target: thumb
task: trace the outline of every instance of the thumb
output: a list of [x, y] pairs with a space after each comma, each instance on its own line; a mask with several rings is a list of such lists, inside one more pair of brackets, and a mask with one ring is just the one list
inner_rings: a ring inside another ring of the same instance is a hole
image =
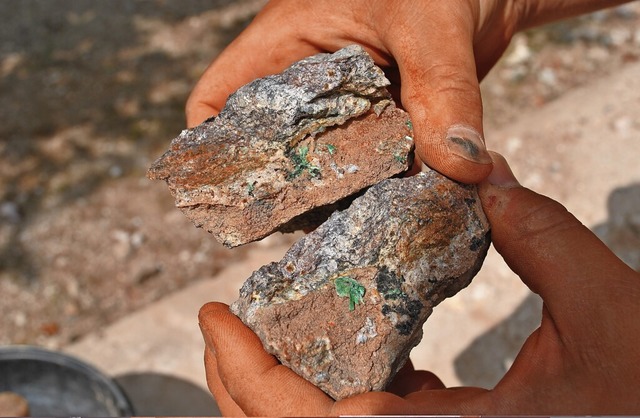
[[583, 330], [592, 334], [597, 324], [620, 323], [621, 319], [615, 316], [632, 314], [624, 309], [609, 309], [613, 304], [619, 306], [627, 302], [627, 306], [635, 306], [634, 301], [628, 301], [630, 284], [637, 279], [634, 272], [619, 259], [587, 228], [583, 225], [559, 203], [519, 185], [503, 157], [492, 152], [495, 167], [488, 180], [480, 185], [479, 192], [484, 209], [492, 228], [492, 239], [495, 247], [509, 266], [533, 292], [538, 293], [543, 299], [550, 315], [561, 334], [576, 336], [576, 330]]
[[461, 3], [459, 7], [450, 7], [449, 2], [433, 2], [428, 13], [422, 13], [418, 16], [411, 15], [412, 24], [403, 26], [392, 33], [389, 48], [398, 65], [402, 85], [401, 98], [403, 106], [411, 116], [418, 155], [426, 164], [449, 177], [467, 183], [478, 183], [491, 172], [492, 162], [484, 143], [482, 127], [482, 105], [473, 49], [474, 24], [473, 14], [468, 5]]
[[445, 385], [437, 375], [429, 371], [421, 370], [415, 370], [410, 359], [407, 362], [396, 375], [393, 380], [385, 390], [402, 397], [414, 392], [433, 389], [444, 389]]
[[[209, 381], [216, 385], [217, 379], [224, 387], [218, 392], [226, 391], [232, 402], [248, 415], [300, 416], [305, 415], [322, 415], [329, 411], [334, 401], [311, 383], [305, 380], [265, 351], [259, 337], [243, 324], [241, 320], [230, 311], [227, 305], [219, 303], [208, 303], [201, 308], [199, 314], [199, 323], [208, 349], [214, 352], [216, 370], [207, 370]], [[208, 362], [213, 366], [211, 357]]]

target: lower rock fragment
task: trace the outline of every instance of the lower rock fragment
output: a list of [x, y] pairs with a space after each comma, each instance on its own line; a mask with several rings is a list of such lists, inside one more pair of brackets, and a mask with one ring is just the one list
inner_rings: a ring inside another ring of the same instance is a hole
[[432, 170], [407, 178], [385, 180], [372, 187], [343, 211], [337, 211], [320, 227], [294, 244], [281, 261], [264, 266], [253, 274], [242, 287], [239, 299], [230, 307], [259, 337], [266, 349], [287, 366], [335, 399], [340, 399], [364, 392], [383, 390], [406, 361], [411, 350], [422, 339], [422, 326], [436, 305], [468, 285], [481, 266], [490, 243], [489, 227], [474, 186], [458, 184]]

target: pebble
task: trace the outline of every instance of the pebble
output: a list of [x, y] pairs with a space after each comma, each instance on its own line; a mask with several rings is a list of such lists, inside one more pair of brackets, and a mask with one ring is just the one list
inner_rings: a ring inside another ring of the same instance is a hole
[[507, 154], [511, 154], [519, 150], [522, 146], [523, 142], [521, 138], [519, 137], [510, 137], [507, 141], [506, 148], [507, 146]]
[[601, 62], [606, 60], [610, 58], [610, 53], [605, 47], [597, 45], [592, 47], [587, 50], [587, 58], [593, 61]]
[[117, 165], [114, 165], [109, 168], [109, 176], [113, 178], [118, 178], [122, 176], [124, 172], [124, 171], [121, 166]]
[[515, 83], [523, 80], [526, 76], [528, 72], [528, 68], [524, 65], [519, 65], [509, 68], [510, 67], [505, 68], [501, 73], [502, 77], [510, 82]]
[[554, 70], [548, 67], [544, 67], [538, 74], [538, 80], [542, 83], [546, 85], [551, 87], [555, 87], [558, 85], [556, 73]]
[[613, 28], [609, 31], [608, 38], [612, 46], [618, 47], [628, 42], [632, 37], [632, 33], [630, 28], [624, 27], [620, 27], [618, 28]]
[[619, 118], [618, 118], [613, 121], [613, 126], [614, 130], [618, 136], [625, 137], [625, 138], [630, 136], [632, 131], [633, 125], [633, 120], [628, 116], [624, 116]]
[[23, 327], [27, 322], [27, 317], [25, 313], [24, 312], [18, 311], [13, 314], [13, 320], [14, 324], [18, 327]]
[[15, 224], [19, 223], [21, 221], [22, 217], [20, 213], [18, 205], [16, 203], [8, 201], [9, 202], [3, 202], [0, 206], [0, 217], [4, 218], [9, 222]]
[[622, 5], [617, 7], [613, 9], [613, 13], [618, 17], [622, 18], [623, 19], [633, 19], [637, 17], [638, 15], [634, 9], [630, 4], [626, 4], [628, 5]]
[[532, 51], [528, 45], [528, 41], [525, 35], [514, 37], [513, 42], [514, 47], [511, 53], [505, 58], [505, 62], [509, 65], [513, 66], [523, 64], [527, 62], [532, 56]]

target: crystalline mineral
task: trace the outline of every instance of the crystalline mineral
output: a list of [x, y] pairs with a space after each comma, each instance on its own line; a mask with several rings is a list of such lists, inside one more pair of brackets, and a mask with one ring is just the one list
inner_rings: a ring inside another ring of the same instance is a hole
[[150, 178], [166, 180], [179, 208], [197, 225], [212, 233], [227, 246], [232, 247], [262, 238], [276, 231], [285, 232], [319, 225], [334, 210], [349, 204], [344, 199], [382, 180], [406, 171], [411, 165], [413, 153], [412, 129], [407, 113], [395, 107], [386, 88], [389, 84], [383, 73], [361, 47], [353, 45], [332, 54], [319, 54], [297, 62], [282, 73], [256, 80], [242, 87], [230, 97], [219, 115], [192, 129], [185, 130], [172, 142], [169, 150], [153, 164], [148, 173]]
[[468, 285], [481, 266], [490, 243], [489, 226], [481, 207], [475, 186], [458, 184], [432, 170], [407, 178], [385, 180], [371, 187], [345, 210], [334, 212], [326, 222], [294, 244], [281, 261], [264, 266], [254, 273], [243, 285], [239, 299], [230, 307], [260, 338], [267, 350], [277, 356], [280, 361], [336, 399], [368, 391], [383, 390], [407, 359], [410, 351], [422, 339], [422, 325], [438, 303]]

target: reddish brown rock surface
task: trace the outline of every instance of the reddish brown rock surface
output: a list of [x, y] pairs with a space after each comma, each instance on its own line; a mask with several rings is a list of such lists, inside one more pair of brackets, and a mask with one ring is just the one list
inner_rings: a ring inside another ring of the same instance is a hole
[[266, 349], [286, 365], [336, 399], [372, 390], [383, 390], [407, 359], [411, 349], [422, 339], [422, 326], [436, 305], [468, 285], [481, 266], [490, 243], [489, 228], [474, 186], [458, 184], [432, 170], [409, 178], [383, 180], [354, 201], [348, 209], [336, 212], [320, 227], [297, 242], [280, 262], [264, 266], [253, 274], [242, 287], [239, 300], [230, 307], [261, 339]]
[[212, 233], [227, 246], [232, 247], [262, 238], [276, 231], [290, 231], [319, 225], [332, 211], [341, 206], [340, 201], [382, 180], [406, 171], [411, 166], [413, 146], [411, 123], [407, 114], [394, 106], [386, 89], [389, 82], [370, 57], [359, 46], [350, 46], [332, 54], [319, 54], [296, 63], [280, 74], [257, 80], [241, 88], [231, 96], [220, 114], [193, 129], [183, 131], [172, 143], [170, 148], [149, 170], [150, 178], [166, 180], [179, 208], [197, 225]]

